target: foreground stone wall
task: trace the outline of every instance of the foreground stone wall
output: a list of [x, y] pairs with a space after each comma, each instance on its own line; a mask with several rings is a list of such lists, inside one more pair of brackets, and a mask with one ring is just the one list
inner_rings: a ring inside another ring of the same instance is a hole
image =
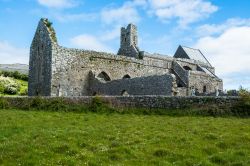
[[[149, 108], [147, 109], [154, 108], [166, 109], [199, 108], [213, 108], [214, 105], [217, 108], [230, 108], [235, 105], [240, 101], [240, 97], [180, 97], [158, 96], [105, 96], [101, 96], [97, 98], [99, 98], [102, 102], [107, 104], [110, 106], [118, 108]], [[62, 98], [65, 104], [90, 104], [95, 97], [91, 97], [85, 96], [87, 97], [70, 97]], [[20, 107], [34, 98], [31, 97], [15, 97], [17, 98], [9, 97], [5, 97], [9, 102], [11, 106]], [[47, 97], [44, 99], [56, 99], [53, 97]]]
[[101, 97], [101, 101], [102, 100], [116, 107], [126, 107], [147, 108], [161, 108], [163, 109], [168, 108], [172, 109], [181, 108], [187, 108], [212, 107], [212, 105], [221, 106], [221, 107], [225, 106], [229, 107], [233, 106], [239, 101], [239, 97], [179, 97], [159, 96], [131, 96], [127, 97]]

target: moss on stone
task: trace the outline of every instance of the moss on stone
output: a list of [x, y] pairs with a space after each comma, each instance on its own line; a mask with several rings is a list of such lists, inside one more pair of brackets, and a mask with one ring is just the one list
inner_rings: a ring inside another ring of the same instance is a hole
[[56, 33], [53, 27], [52, 26], [53, 23], [47, 19], [43, 19], [43, 21], [48, 29], [50, 33], [52, 39], [56, 44], [57, 42], [57, 40]]

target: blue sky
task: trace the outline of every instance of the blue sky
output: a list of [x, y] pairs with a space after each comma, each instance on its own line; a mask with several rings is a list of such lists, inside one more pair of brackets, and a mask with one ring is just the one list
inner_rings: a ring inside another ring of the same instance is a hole
[[200, 49], [215, 68], [217, 75], [223, 79], [225, 89], [237, 89], [240, 85], [250, 89], [250, 0], [184, 0], [130, 0], [126, 1], [120, 0], [24, 0], [0, 0], [0, 63], [24, 63], [28, 64], [29, 52], [29, 48], [38, 22], [40, 18], [45, 17], [51, 20], [56, 31], [59, 44], [68, 47], [89, 49], [117, 53], [119, 46], [119, 31], [121, 26], [125, 26], [129, 23], [133, 23], [138, 26], [139, 40], [139, 47], [143, 50], [153, 53], [159, 53], [172, 56], [179, 45], [183, 45]]

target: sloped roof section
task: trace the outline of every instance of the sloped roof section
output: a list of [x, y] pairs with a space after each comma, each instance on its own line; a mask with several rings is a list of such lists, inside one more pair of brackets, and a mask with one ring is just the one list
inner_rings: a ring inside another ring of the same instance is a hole
[[207, 68], [203, 67], [201, 67], [204, 72], [212, 77], [216, 77], [219, 78], [209, 70]]
[[212, 65], [209, 62], [202, 53], [199, 49], [196, 49], [188, 47], [183, 46], [179, 46], [179, 47], [176, 52], [174, 56], [176, 58], [186, 58], [195, 60], [208, 64], [210, 66]]

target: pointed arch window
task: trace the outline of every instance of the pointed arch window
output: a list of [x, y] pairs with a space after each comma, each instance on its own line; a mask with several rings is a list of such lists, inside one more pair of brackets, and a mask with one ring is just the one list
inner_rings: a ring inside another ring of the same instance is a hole
[[106, 81], [111, 81], [110, 77], [109, 76], [106, 72], [102, 71], [100, 74], [99, 73], [97, 77], [102, 80], [108, 82]]

